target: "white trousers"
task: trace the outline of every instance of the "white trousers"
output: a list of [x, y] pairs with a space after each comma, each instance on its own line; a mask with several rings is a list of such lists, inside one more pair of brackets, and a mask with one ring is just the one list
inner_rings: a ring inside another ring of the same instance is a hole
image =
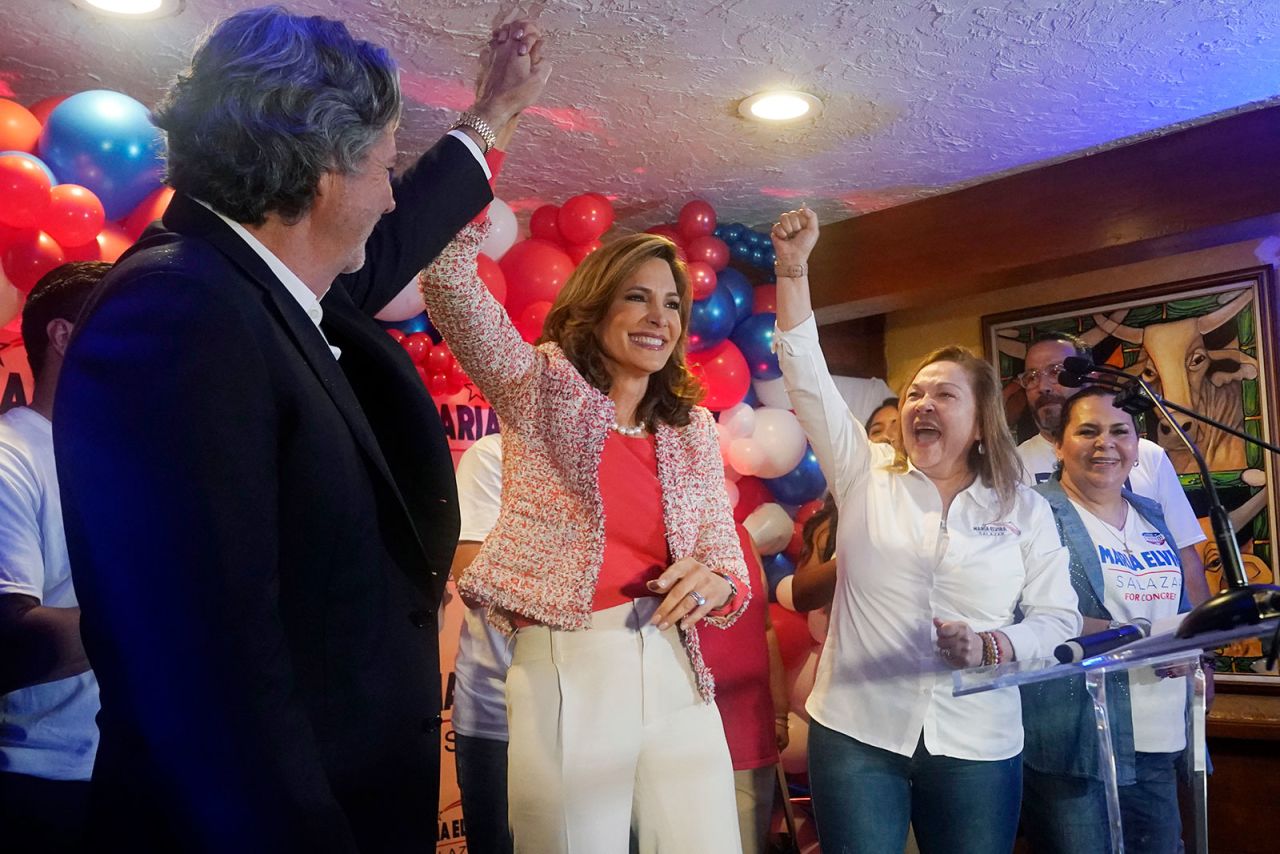
[[740, 845], [732, 768], [718, 710], [699, 697], [687, 655], [674, 628], [661, 632], [647, 622], [658, 600], [644, 599], [595, 613], [591, 630], [567, 633], [535, 625], [518, 630], [506, 687], [510, 736], [508, 760], [509, 813], [516, 854], [628, 854], [632, 832], [641, 854], [740, 854]]

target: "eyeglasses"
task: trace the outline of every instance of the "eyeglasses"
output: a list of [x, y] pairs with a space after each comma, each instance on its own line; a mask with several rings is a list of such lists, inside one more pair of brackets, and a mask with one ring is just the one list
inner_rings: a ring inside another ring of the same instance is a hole
[[1062, 363], [1055, 363], [1038, 370], [1025, 371], [1018, 375], [1016, 379], [1023, 388], [1029, 388], [1035, 386], [1041, 377], [1056, 383], [1060, 375], [1066, 370]]

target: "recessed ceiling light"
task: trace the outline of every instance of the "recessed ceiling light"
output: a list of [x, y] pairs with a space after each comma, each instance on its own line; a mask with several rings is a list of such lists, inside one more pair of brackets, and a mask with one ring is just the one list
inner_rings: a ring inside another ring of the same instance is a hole
[[95, 13], [109, 16], [136, 19], [152, 19], [176, 14], [182, 9], [184, 0], [71, 0], [75, 5]]
[[739, 112], [743, 117], [759, 121], [772, 122], [783, 122], [795, 120], [808, 115], [816, 115], [822, 111], [822, 102], [814, 96], [807, 93], [796, 91], [769, 91], [755, 94], [743, 100], [739, 105]]

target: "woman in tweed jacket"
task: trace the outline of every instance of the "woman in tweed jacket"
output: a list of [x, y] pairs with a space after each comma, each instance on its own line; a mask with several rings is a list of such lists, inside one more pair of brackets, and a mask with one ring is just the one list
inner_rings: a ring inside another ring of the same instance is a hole
[[[710, 412], [693, 404], [700, 392], [683, 359], [692, 292], [673, 243], [652, 234], [627, 237], [589, 255], [565, 285], [548, 316], [541, 345], [526, 344], [477, 275], [475, 259], [486, 227], [472, 225], [420, 277], [427, 308], [462, 366], [496, 409], [504, 435], [503, 496], [499, 520], [458, 585], [466, 598], [485, 605], [494, 624], [517, 633], [508, 682], [510, 819], [517, 851], [625, 852], [633, 832], [641, 850], [738, 851], [731, 767], [713, 697], [713, 682], [699, 651], [697, 622], [726, 627], [743, 611], [749, 587], [726, 493], [716, 429]], [[647, 573], [633, 572], [646, 553], [656, 557]]]

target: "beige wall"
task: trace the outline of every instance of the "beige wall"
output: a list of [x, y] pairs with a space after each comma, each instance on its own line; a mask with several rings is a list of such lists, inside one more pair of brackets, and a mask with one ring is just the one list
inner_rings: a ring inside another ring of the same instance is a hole
[[889, 385], [897, 390], [917, 361], [936, 347], [955, 343], [967, 346], [982, 354], [981, 319], [984, 315], [1106, 294], [1266, 264], [1280, 263], [1280, 235], [1259, 241], [1254, 240], [1031, 284], [920, 308], [890, 313], [885, 318], [885, 351]]

